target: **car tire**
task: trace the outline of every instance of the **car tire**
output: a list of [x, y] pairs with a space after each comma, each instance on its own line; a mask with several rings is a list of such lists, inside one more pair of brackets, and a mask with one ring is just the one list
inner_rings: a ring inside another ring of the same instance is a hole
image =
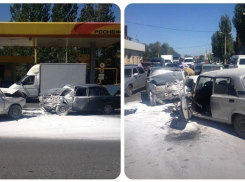
[[57, 115], [62, 116], [66, 116], [68, 113], [68, 106], [65, 104], [60, 104], [62, 105], [58, 105], [56, 108], [56, 111]]
[[[182, 104], [180, 100], [180, 108], [179, 106], [180, 116], [181, 118], [185, 119], [182, 107]], [[188, 110], [188, 120], [191, 118], [192, 114], [189, 108]]]
[[22, 108], [18, 105], [12, 105], [9, 110], [8, 113], [8, 114], [11, 118], [16, 119], [20, 118], [22, 115]]
[[114, 108], [112, 104], [105, 104], [102, 109], [102, 112], [105, 114], [110, 114], [114, 112]]
[[156, 97], [152, 92], [151, 90], [149, 95], [150, 99], [150, 105], [152, 106], [156, 106]]
[[234, 128], [236, 132], [241, 138], [245, 138], [245, 116], [243, 115], [239, 115], [235, 117], [234, 124]]
[[133, 88], [132, 85], [128, 85], [127, 89], [126, 90], [126, 96], [131, 97], [133, 92]]

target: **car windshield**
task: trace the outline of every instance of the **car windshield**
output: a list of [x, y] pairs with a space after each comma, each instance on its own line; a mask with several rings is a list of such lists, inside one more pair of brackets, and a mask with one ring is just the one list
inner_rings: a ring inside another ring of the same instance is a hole
[[237, 65], [238, 57], [231, 57], [230, 62], [230, 64], [235, 65]]
[[127, 77], [131, 77], [132, 71], [132, 69], [125, 69], [125, 79]]
[[223, 66], [212, 66], [212, 70], [222, 70], [223, 68]]
[[193, 62], [193, 59], [185, 59], [184, 62]]

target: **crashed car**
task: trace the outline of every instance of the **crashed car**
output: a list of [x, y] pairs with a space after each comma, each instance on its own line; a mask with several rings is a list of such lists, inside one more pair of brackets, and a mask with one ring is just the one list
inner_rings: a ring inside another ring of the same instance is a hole
[[183, 75], [180, 69], [179, 68], [167, 67], [152, 67], [148, 69], [147, 73], [147, 77], [145, 81], [146, 90], [148, 97], [149, 100], [150, 98], [150, 102], [151, 106], [155, 106], [157, 102], [163, 104], [164, 104], [163, 101], [168, 100], [178, 99], [180, 90], [183, 89]]
[[185, 84], [187, 87], [187, 91], [183, 90], [180, 107], [180, 115], [188, 120], [193, 116], [234, 125], [234, 128], [236, 132], [240, 137], [245, 138], [245, 73], [245, 68], [237, 68], [235, 72], [231, 69], [226, 69], [217, 71], [213, 71], [209, 72], [199, 75], [195, 84], [193, 78], [186, 78]]
[[47, 112], [52, 112], [54, 109], [58, 115], [63, 116], [67, 115], [71, 111], [101, 111], [105, 114], [109, 114], [113, 113], [114, 109], [120, 109], [120, 96], [115, 95], [117, 94], [120, 87], [116, 85], [108, 85], [105, 87], [99, 85], [93, 84], [84, 84], [82, 85], [67, 85], [62, 88], [57, 88], [49, 90], [43, 92], [39, 94], [40, 107]]
[[8, 114], [11, 118], [16, 119], [20, 118], [22, 115], [22, 111], [26, 106], [26, 99], [22, 93], [17, 89], [1, 88], [0, 89], [0, 100], [1, 98], [0, 105], [0, 114]]

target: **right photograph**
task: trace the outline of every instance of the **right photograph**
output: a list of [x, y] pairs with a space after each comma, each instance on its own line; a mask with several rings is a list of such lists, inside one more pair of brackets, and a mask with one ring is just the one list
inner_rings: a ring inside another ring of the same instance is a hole
[[125, 115], [124, 113], [125, 139], [124, 145], [125, 175], [130, 179], [245, 179], [245, 160], [243, 156], [245, 148], [245, 4], [226, 3], [206, 4], [152, 4], [130, 4], [125, 8], [124, 63], [124, 90], [125, 94], [124, 105]]

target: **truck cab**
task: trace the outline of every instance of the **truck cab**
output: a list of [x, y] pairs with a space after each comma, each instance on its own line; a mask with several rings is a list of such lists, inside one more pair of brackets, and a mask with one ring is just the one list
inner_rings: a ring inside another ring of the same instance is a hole
[[16, 89], [20, 90], [25, 96], [26, 97], [37, 97], [39, 92], [39, 69], [40, 65], [34, 65], [27, 73], [27, 75], [25, 76], [17, 82], [10, 86], [9, 88]]

